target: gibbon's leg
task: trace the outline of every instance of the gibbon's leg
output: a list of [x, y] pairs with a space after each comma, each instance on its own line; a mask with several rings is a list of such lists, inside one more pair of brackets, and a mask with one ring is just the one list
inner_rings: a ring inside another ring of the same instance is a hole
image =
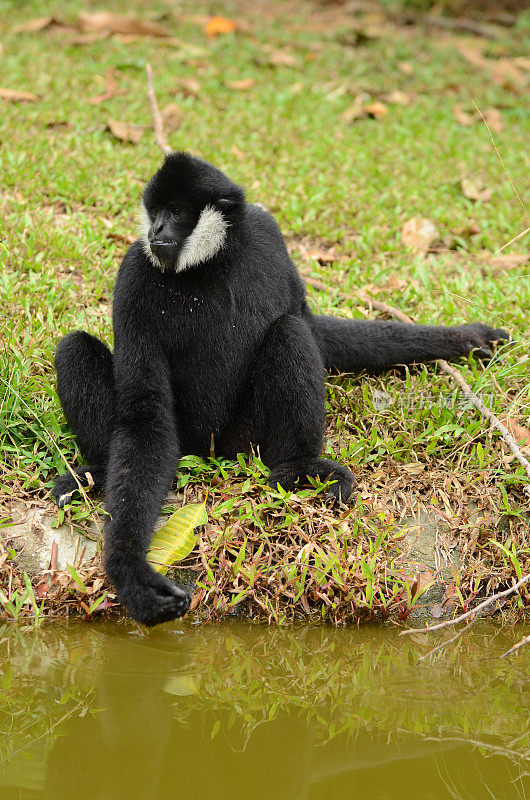
[[[58, 344], [55, 359], [58, 394], [67, 420], [76, 437], [81, 453], [90, 466], [77, 467], [73, 470], [82, 486], [89, 486], [88, 472], [97, 488], [104, 486], [109, 447], [113, 426], [115, 399], [112, 358], [110, 350], [98, 339], [82, 331], [77, 331], [66, 336]], [[59, 506], [64, 506], [70, 501], [72, 493], [79, 488], [77, 481], [68, 471], [56, 479], [52, 494]]]
[[493, 357], [488, 345], [493, 342], [509, 338], [508, 333], [502, 329], [495, 329], [480, 323], [474, 323], [452, 327], [411, 325], [390, 321], [349, 320], [322, 316], [315, 316], [309, 313], [306, 317], [320, 350], [326, 369], [341, 372], [356, 372], [364, 369], [376, 373], [395, 365], [421, 363], [437, 359], [453, 359], [464, 356], [474, 351], [478, 357], [486, 359]]
[[352, 474], [346, 467], [331, 460], [319, 458], [324, 438], [325, 424], [325, 373], [321, 357], [306, 321], [299, 317], [285, 315], [277, 320], [269, 329], [253, 363], [242, 405], [242, 421], [249, 431], [252, 443], [259, 446], [261, 458], [271, 470], [269, 482], [274, 489], [279, 483], [286, 491], [309, 485], [307, 477], [317, 477], [323, 481], [331, 479], [337, 481], [330, 487], [329, 497], [345, 501], [350, 495], [355, 482]]

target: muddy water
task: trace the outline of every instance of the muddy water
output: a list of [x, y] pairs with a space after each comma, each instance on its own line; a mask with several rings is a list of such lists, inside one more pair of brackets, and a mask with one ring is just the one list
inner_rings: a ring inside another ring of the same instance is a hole
[[491, 624], [477, 625], [456, 648], [416, 667], [417, 658], [438, 640], [419, 634], [400, 640], [394, 628], [365, 627], [359, 631], [312, 627], [280, 630], [240, 622], [217, 625], [166, 625], [143, 637], [131, 624], [53, 625], [36, 634], [13, 626], [0, 629], [0, 800], [49, 798], [53, 800], [154, 800], [171, 797], [242, 800], [299, 800], [329, 798], [408, 800], [530, 798], [530, 648], [511, 661], [495, 659], [529, 629], [503, 630]]

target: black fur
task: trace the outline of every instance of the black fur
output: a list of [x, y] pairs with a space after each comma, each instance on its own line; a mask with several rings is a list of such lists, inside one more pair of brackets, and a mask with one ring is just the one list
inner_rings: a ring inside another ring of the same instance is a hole
[[[506, 337], [506, 333], [477, 323], [455, 327], [409, 326], [392, 322], [353, 321], [313, 315], [306, 302], [303, 285], [289, 256], [277, 224], [265, 210], [245, 203], [242, 190], [211, 165], [182, 153], [171, 154], [146, 188], [144, 200], [150, 226], [148, 241], [132, 244], [120, 268], [114, 294], [113, 316], [115, 352], [85, 332], [70, 333], [59, 344], [56, 357], [59, 397], [89, 467], [76, 471], [82, 484], [88, 471], [97, 485], [104, 486], [109, 517], [105, 532], [105, 564], [109, 576], [134, 619], [151, 625], [185, 614], [191, 601], [186, 591], [153, 571], [145, 558], [157, 516], [183, 453], [208, 457], [213, 433], [216, 453], [230, 458], [254, 444], [271, 470], [270, 483], [290, 489], [307, 483], [307, 476], [334, 480], [330, 496], [347, 500], [355, 482], [348, 468], [320, 457], [324, 436], [324, 370], [380, 371], [393, 365], [464, 356], [475, 348], [487, 355], [489, 342]], [[177, 272], [182, 249], [206, 206], [216, 225], [226, 223], [226, 239], [206, 261]], [[59, 477], [53, 495], [58, 500], [77, 488], [77, 480], [69, 474]], [[158, 263], [150, 257], [149, 241], [165, 245]]]

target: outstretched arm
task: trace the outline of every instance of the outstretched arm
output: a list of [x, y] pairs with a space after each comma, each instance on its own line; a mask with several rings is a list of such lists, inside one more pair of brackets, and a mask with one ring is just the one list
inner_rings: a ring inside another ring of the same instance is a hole
[[509, 337], [505, 330], [492, 328], [479, 322], [452, 327], [412, 325], [390, 321], [348, 320], [310, 314], [308, 320], [322, 355], [326, 369], [342, 372], [357, 372], [363, 370], [376, 373], [398, 364], [424, 363], [436, 359], [453, 359], [464, 356], [476, 349], [478, 356], [490, 358], [492, 354], [488, 346], [492, 342]]
[[168, 365], [156, 345], [149, 345], [145, 337], [125, 346], [117, 342], [114, 355], [116, 392], [116, 424], [111, 441], [106, 490], [106, 509], [110, 516], [105, 528], [105, 568], [121, 599], [134, 619], [151, 625], [180, 616], [188, 610], [190, 600], [186, 591], [153, 570], [145, 558], [157, 517], [165, 498], [180, 457], [178, 435], [174, 415]]

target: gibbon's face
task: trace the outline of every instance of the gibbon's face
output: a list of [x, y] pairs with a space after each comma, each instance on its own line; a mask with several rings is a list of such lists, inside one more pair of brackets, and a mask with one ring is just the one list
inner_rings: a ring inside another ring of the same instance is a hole
[[221, 172], [211, 165], [185, 153], [173, 153], [167, 157], [164, 164], [148, 183], [143, 195], [140, 211], [141, 237], [145, 253], [154, 265], [161, 269], [179, 272], [211, 260], [225, 245], [228, 228], [233, 221], [233, 216], [244, 204], [244, 193]]

